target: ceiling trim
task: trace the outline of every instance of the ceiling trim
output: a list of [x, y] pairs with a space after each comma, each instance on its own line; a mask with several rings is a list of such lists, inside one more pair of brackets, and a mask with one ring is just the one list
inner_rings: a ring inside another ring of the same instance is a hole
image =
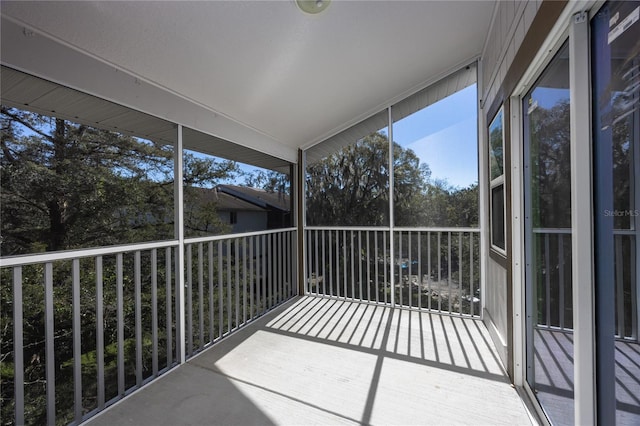
[[32, 28], [28, 25], [12, 18], [2, 15], [1, 28], [1, 49], [0, 62], [4, 65], [47, 80], [115, 103], [204, 133], [252, 149], [256, 150], [291, 163], [297, 163], [297, 150], [282, 143], [273, 138], [221, 114], [149, 82], [117, 66], [108, 63], [40, 31]]

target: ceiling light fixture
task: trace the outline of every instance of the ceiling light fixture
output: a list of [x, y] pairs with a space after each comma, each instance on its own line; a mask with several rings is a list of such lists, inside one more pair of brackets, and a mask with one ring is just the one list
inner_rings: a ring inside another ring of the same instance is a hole
[[297, 5], [303, 12], [311, 14], [317, 14], [325, 10], [330, 4], [331, 0], [296, 0]]

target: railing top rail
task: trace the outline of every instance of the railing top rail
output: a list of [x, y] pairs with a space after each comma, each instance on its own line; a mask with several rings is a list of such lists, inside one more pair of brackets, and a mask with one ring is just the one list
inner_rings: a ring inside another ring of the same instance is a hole
[[[394, 231], [407, 232], [471, 232], [475, 233], [480, 232], [480, 228], [468, 227], [394, 227]], [[391, 227], [383, 226], [376, 227], [374, 226], [307, 226], [303, 229], [308, 230], [342, 231], [344, 230], [349, 231], [389, 231]]]
[[160, 248], [175, 247], [179, 245], [179, 240], [168, 240], [166, 241], [120, 245], [106, 247], [59, 251], [55, 252], [43, 253], [4, 257], [0, 257], [0, 267], [8, 267], [50, 262], [83, 258], [107, 255], [137, 251], [150, 250]]
[[347, 230], [350, 231], [389, 231], [391, 227], [385, 226], [305, 226], [304, 229], [307, 230], [314, 230], [337, 231]]
[[[567, 235], [572, 233], [572, 228], [532, 228], [532, 232], [536, 234], [567, 234]], [[614, 235], [635, 235], [637, 230], [630, 229], [614, 229], [613, 232]]]
[[631, 236], [636, 235], [636, 233], [637, 231], [633, 229], [614, 229], [613, 232], [614, 235], [624, 235]]
[[532, 232], [536, 234], [567, 234], [567, 235], [572, 233], [572, 229], [570, 228], [534, 228], [533, 227]]
[[480, 233], [480, 228], [478, 227], [395, 227], [393, 231], [408, 232], [461, 232]]
[[285, 228], [263, 231], [259, 231], [240, 233], [230, 234], [211, 236], [188, 238], [185, 239], [185, 244], [190, 244], [223, 240], [263, 235], [289, 232], [298, 230], [294, 226], [289, 228]]

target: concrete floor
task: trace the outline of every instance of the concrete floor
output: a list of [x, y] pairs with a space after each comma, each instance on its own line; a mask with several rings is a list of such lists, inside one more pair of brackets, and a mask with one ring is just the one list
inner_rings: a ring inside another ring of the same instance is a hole
[[92, 425], [277, 425], [344, 424], [416, 425], [437, 424], [531, 425], [533, 421], [516, 391], [509, 383], [499, 363], [496, 351], [481, 321], [315, 297], [299, 297], [268, 314], [118, 403], [88, 422]]

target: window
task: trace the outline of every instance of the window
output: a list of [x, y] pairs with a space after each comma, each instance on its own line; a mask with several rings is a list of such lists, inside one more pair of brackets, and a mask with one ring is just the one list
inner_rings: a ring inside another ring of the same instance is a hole
[[232, 210], [229, 215], [229, 223], [232, 224], [236, 224], [237, 222], [237, 212], [233, 212]]
[[501, 108], [492, 121], [489, 127], [489, 152], [490, 174], [490, 194], [491, 198], [490, 209], [491, 237], [491, 247], [504, 254], [506, 249], [505, 238], [505, 201], [504, 178], [504, 138], [503, 115], [503, 109]]
[[476, 84], [472, 84], [434, 102], [434, 96], [428, 96], [429, 88], [392, 107], [394, 148], [394, 226], [405, 227], [478, 227], [478, 199], [477, 88]]

